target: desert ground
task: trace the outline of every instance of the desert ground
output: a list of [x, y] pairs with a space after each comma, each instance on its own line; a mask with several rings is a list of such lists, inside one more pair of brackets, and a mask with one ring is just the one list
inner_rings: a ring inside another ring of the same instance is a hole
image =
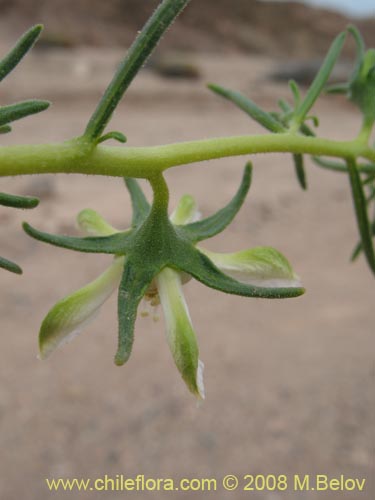
[[[198, 406], [176, 371], [165, 338], [163, 319], [138, 318], [133, 354], [127, 365], [119, 369], [112, 363], [116, 345], [116, 301], [114, 297], [104, 306], [99, 317], [76, 339], [43, 362], [37, 359], [37, 338], [40, 323], [49, 309], [59, 299], [97, 277], [110, 261], [110, 257], [75, 253], [36, 242], [21, 232], [22, 220], [53, 233], [78, 234], [74, 218], [82, 208], [95, 208], [117, 227], [127, 227], [131, 216], [129, 198], [120, 179], [66, 175], [1, 179], [1, 191], [40, 196], [41, 206], [28, 213], [2, 208], [0, 254], [16, 260], [25, 269], [22, 277], [1, 272], [0, 399], [0, 496], [3, 500], [161, 498], [196, 498], [280, 500], [369, 500], [374, 498], [374, 332], [372, 316], [374, 281], [363, 259], [351, 265], [348, 258], [358, 238], [347, 176], [329, 172], [307, 163], [309, 190], [302, 193], [295, 177], [290, 155], [275, 154], [254, 157], [254, 178], [249, 197], [232, 226], [206, 244], [216, 251], [233, 251], [259, 245], [272, 245], [287, 255], [308, 291], [302, 298], [280, 301], [238, 298], [213, 291], [192, 280], [184, 289], [205, 365], [206, 402]], [[168, 80], [146, 70], [139, 75], [114, 117], [110, 127], [125, 132], [130, 145], [153, 145], [208, 137], [256, 133], [261, 131], [247, 116], [209, 92], [204, 83], [213, 81], [245, 92], [269, 110], [280, 97], [290, 97], [286, 86], [268, 81], [266, 76], [275, 63], [268, 58], [203, 54], [192, 56], [202, 75], [198, 80]], [[47, 142], [65, 140], [81, 133], [121, 54], [116, 50], [76, 49], [71, 52], [59, 51], [34, 52], [1, 87], [2, 103], [33, 97], [50, 99], [54, 105], [42, 115], [20, 121], [9, 136], [2, 137], [3, 144]], [[217, 492], [49, 492], [44, 478], [94, 478], [119, 474], [131, 478], [141, 474], [153, 478], [221, 478], [230, 473], [242, 478], [247, 474], [318, 474], [367, 479], [364, 492], [272, 492], [226, 491], [219, 486]], [[184, 192], [194, 195], [206, 216], [228, 201], [237, 188], [246, 158], [237, 157], [172, 169], [168, 173], [172, 208]], [[324, 98], [314, 107], [321, 120], [319, 133], [326, 137], [353, 138], [360, 124], [355, 110], [340, 98]]]

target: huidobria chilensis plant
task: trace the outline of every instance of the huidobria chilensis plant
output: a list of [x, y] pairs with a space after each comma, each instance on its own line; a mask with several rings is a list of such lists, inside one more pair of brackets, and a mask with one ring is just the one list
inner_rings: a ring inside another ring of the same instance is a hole
[[[205, 250], [200, 243], [224, 230], [238, 213], [250, 188], [252, 165], [247, 163], [237, 192], [229, 203], [213, 215], [202, 219], [194, 198], [185, 195], [171, 214], [169, 208], [169, 190], [162, 173], [170, 168], [223, 157], [275, 152], [292, 154], [298, 181], [303, 189], [307, 188], [303, 155], [310, 155], [317, 166], [346, 174], [349, 180], [360, 238], [353, 252], [353, 259], [363, 252], [371, 270], [375, 275], [375, 256], [373, 242], [375, 231], [374, 207], [375, 203], [375, 148], [371, 141], [375, 117], [375, 49], [366, 50], [362, 37], [353, 26], [336, 37], [307, 93], [303, 95], [295, 82], [290, 82], [292, 104], [281, 99], [275, 112], [266, 112], [246, 96], [215, 84], [208, 85], [214, 93], [230, 101], [269, 131], [260, 135], [216, 138], [153, 147], [107, 146], [102, 144], [111, 138], [125, 144], [127, 139], [121, 131], [105, 131], [111, 117], [127, 89], [167, 29], [190, 0], [163, 0], [129, 50], [92, 115], [83, 134], [68, 141], [55, 144], [0, 146], [0, 176], [52, 173], [103, 175], [123, 178], [132, 202], [133, 214], [131, 227], [125, 230], [116, 230], [92, 209], [83, 210], [78, 216], [78, 224], [86, 235], [80, 238], [45, 233], [24, 223], [24, 231], [33, 238], [52, 245], [81, 252], [111, 254], [113, 258], [107, 270], [94, 281], [57, 303], [48, 313], [41, 326], [39, 338], [40, 356], [44, 358], [84, 326], [114, 291], [118, 288], [118, 347], [114, 362], [120, 366], [128, 360], [132, 349], [138, 305], [144, 297], [153, 307], [161, 303], [165, 318], [168, 342], [177, 367], [190, 391], [200, 398], [204, 397], [203, 370], [196, 338], [182, 291], [183, 284], [193, 278], [218, 291], [249, 297], [270, 298], [292, 298], [302, 295], [304, 290], [287, 259], [274, 248], [258, 247], [229, 254], [220, 254]], [[316, 130], [319, 124], [318, 118], [310, 114], [315, 101], [324, 91], [344, 94], [359, 110], [362, 116], [362, 126], [353, 140], [339, 141], [318, 137]], [[357, 48], [355, 67], [349, 81], [329, 87], [329, 78], [348, 36], [354, 37]], [[47, 109], [49, 102], [31, 100], [0, 108], [0, 134], [11, 132], [11, 122]], [[0, 81], [12, 71], [37, 40], [42, 28], [34, 25], [0, 63]], [[38, 205], [39, 200], [0, 193], [0, 204], [9, 207], [31, 209]], [[153, 201], [149, 203], [135, 178], [147, 179], [153, 189]], [[0, 257], [0, 267], [18, 274], [22, 272], [19, 265]]]

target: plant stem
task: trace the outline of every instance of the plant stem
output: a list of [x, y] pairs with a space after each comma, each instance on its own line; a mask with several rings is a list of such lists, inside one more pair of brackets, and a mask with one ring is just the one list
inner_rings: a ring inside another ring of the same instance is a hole
[[260, 135], [216, 138], [151, 147], [123, 147], [93, 146], [83, 138], [74, 139], [60, 144], [9, 146], [0, 147], [0, 177], [30, 174], [61, 173], [71, 173], [125, 177], [150, 178], [167, 169], [175, 166], [226, 157], [275, 152], [303, 153], [318, 156], [349, 158], [365, 158], [375, 163], [375, 150], [357, 140], [351, 141], [336, 141], [293, 134], [268, 134]]

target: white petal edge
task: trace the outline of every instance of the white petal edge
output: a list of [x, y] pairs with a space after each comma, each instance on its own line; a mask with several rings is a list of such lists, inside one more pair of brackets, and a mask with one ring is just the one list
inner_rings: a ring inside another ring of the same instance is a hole
[[247, 284], [264, 287], [275, 288], [287, 287], [292, 288], [301, 286], [300, 278], [295, 274], [289, 262], [280, 252], [273, 248], [269, 247], [258, 247], [234, 253], [215, 253], [207, 250], [200, 247], [199, 250], [203, 253], [223, 272], [234, 279]]
[[203, 364], [199, 359], [199, 352], [196, 337], [182, 289], [181, 279], [179, 273], [169, 268], [165, 268], [156, 278], [157, 287], [161, 304], [163, 309], [166, 325], [166, 330], [167, 340], [176, 365], [190, 391], [201, 399], [205, 397], [203, 378]]
[[45, 359], [57, 348], [73, 339], [98, 313], [101, 307], [119, 285], [121, 278], [124, 265], [125, 257], [117, 257], [107, 270], [96, 279], [87, 285], [61, 300], [49, 311], [42, 324], [39, 336], [39, 342], [40, 358]]

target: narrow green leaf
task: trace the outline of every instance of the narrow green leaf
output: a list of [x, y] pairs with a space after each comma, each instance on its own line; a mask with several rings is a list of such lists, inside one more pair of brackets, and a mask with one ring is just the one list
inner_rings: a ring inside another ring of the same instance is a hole
[[375, 256], [372, 238], [372, 234], [367, 212], [366, 200], [361, 180], [357, 168], [356, 163], [354, 159], [348, 159], [347, 162], [354, 206], [357, 220], [358, 229], [360, 234], [362, 246], [368, 263], [371, 270], [375, 275]]
[[125, 58], [119, 67], [93, 114], [85, 130], [85, 137], [94, 140], [100, 137], [122, 97], [125, 92], [156, 46], [166, 31], [183, 9], [188, 4], [189, 0], [164, 0], [162, 2], [148, 21], [130, 48]]
[[240, 209], [245, 199], [251, 184], [252, 164], [248, 163], [245, 168], [240, 186], [236, 194], [228, 204], [210, 217], [203, 219], [199, 221], [182, 226], [181, 229], [188, 237], [191, 241], [196, 242], [210, 238], [223, 231], [232, 221]]
[[347, 83], [336, 83], [338, 84], [333, 84], [326, 87], [325, 89], [325, 93], [330, 94], [347, 94], [350, 88], [350, 85]]
[[373, 165], [374, 169], [374, 173], [370, 174], [362, 183], [364, 186], [369, 184], [375, 181], [375, 165]]
[[21, 275], [22, 274], [22, 270], [18, 265], [13, 262], [6, 259], [2, 257], [0, 257], [0, 268], [4, 269], [13, 273]]
[[134, 327], [137, 314], [138, 305], [145, 294], [151, 282], [159, 270], [155, 270], [144, 265], [136, 265], [129, 259], [125, 264], [122, 278], [119, 289], [118, 300], [118, 317], [119, 327], [118, 348], [115, 357], [115, 363], [119, 366], [124, 364], [129, 359], [131, 352], [134, 339]]
[[307, 190], [307, 184], [305, 171], [304, 164], [303, 155], [301, 154], [293, 154], [293, 158], [294, 162], [295, 170], [299, 184], [303, 190]]
[[0, 205], [4, 206], [17, 208], [24, 209], [31, 209], [36, 207], [39, 203], [39, 199], [32, 197], [27, 197], [12, 195], [0, 192]]
[[150, 205], [138, 183], [135, 179], [131, 178], [124, 178], [125, 183], [128, 190], [130, 194], [132, 205], [133, 212], [132, 221], [132, 226], [135, 227], [145, 220], [148, 215], [150, 211]]
[[300, 127], [300, 130], [302, 134], [310, 137], [315, 137], [316, 134], [311, 129], [306, 123], [302, 123]]
[[362, 251], [363, 250], [361, 242], [359, 242], [355, 247], [351, 254], [350, 261], [353, 262], [358, 258]]
[[28, 224], [24, 222], [23, 227], [28, 235], [40, 241], [59, 247], [87, 253], [102, 253], [120, 255], [125, 254], [129, 247], [129, 242], [131, 238], [131, 232], [123, 232], [114, 234], [109, 236], [97, 237], [89, 237], [81, 238], [51, 234], [39, 231]]
[[292, 92], [294, 99], [294, 104], [295, 108], [298, 108], [299, 105], [301, 100], [301, 96], [299, 87], [296, 81], [294, 80], [290, 80], [289, 82], [289, 86]]
[[208, 88], [217, 94], [227, 99], [237, 105], [242, 110], [264, 127], [272, 132], [279, 133], [285, 132], [286, 130], [271, 114], [263, 110], [259, 107], [249, 98], [238, 92], [229, 90], [215, 84], [209, 84]]
[[284, 99], [279, 99], [278, 102], [278, 104], [280, 108], [284, 113], [289, 113], [291, 117], [292, 116], [293, 110], [292, 106]]
[[11, 105], [0, 107], [0, 126], [4, 125], [10, 122], [21, 119], [27, 116], [41, 112], [48, 108], [50, 104], [48, 101], [31, 100], [29, 101], [25, 101]]
[[[350, 259], [353, 263], [359, 256], [363, 250], [363, 247], [361, 242], [358, 242], [358, 243], [354, 249], [350, 258]], [[374, 220], [371, 224], [371, 233], [374, 238], [375, 235], [375, 222]]]
[[0, 62], [0, 81], [4, 79], [17, 65], [24, 56], [32, 47], [39, 36], [43, 28], [43, 25], [35, 25], [26, 32], [18, 41], [15, 46]]
[[[347, 173], [348, 169], [346, 164], [339, 161], [332, 160], [321, 157], [314, 156], [312, 159], [317, 165], [329, 170], [337, 171]], [[367, 163], [357, 164], [357, 168], [359, 172], [371, 175], [371, 174], [375, 174], [375, 164]]]
[[209, 287], [226, 293], [249, 297], [267, 298], [271, 299], [276, 298], [290, 298], [299, 296], [303, 294], [305, 290], [300, 287], [275, 287], [277, 288], [255, 286], [243, 283], [236, 280], [223, 273], [215, 266], [211, 260], [195, 248], [191, 248], [189, 252], [184, 252], [184, 256], [176, 255], [174, 262], [176, 269], [186, 272], [205, 285]]
[[0, 134], [4, 134], [8, 133], [12, 131], [12, 127], [8, 125], [4, 125], [0, 127]]
[[340, 54], [346, 38], [346, 31], [337, 36], [332, 44], [326, 57], [319, 71], [311, 85], [305, 97], [299, 106], [296, 108], [293, 120], [298, 125], [302, 124], [307, 114], [310, 110], [321, 93], [331, 74], [333, 68]]
[[126, 136], [122, 133], [118, 131], [112, 131], [102, 136], [98, 139], [97, 144], [99, 144], [105, 141], [112, 139], [117, 141], [121, 143], [125, 143], [128, 141], [127, 140]]
[[358, 72], [359, 72], [365, 55], [366, 49], [364, 40], [359, 30], [353, 25], [348, 25], [347, 30], [353, 37], [356, 43], [357, 49], [357, 56], [356, 67], [354, 70], [354, 75], [358, 74]]

